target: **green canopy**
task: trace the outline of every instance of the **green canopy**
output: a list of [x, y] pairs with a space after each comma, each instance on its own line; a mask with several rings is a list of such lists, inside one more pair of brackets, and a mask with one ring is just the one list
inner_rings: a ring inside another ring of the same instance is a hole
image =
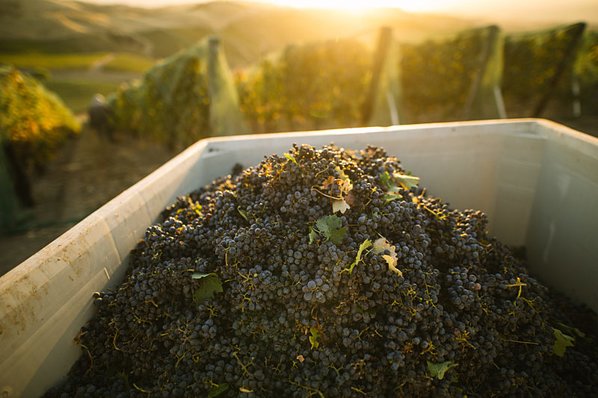
[[223, 53], [219, 49], [219, 41], [215, 38], [209, 38], [188, 49], [182, 51], [156, 64], [141, 79], [120, 88], [118, 92], [109, 98], [113, 128], [119, 133], [125, 133], [162, 142], [173, 148], [183, 148], [202, 138], [216, 136], [237, 134], [244, 130], [239, 107], [238, 97], [230, 71]]
[[80, 124], [72, 113], [56, 95], [49, 91], [36, 79], [12, 67], [1, 67], [0, 72], [0, 232], [14, 229], [21, 214], [21, 205], [32, 205], [31, 188], [29, 182], [30, 170], [43, 168], [56, 151], [71, 135], [79, 132]]
[[502, 65], [503, 37], [498, 26], [489, 26], [460, 32], [451, 37], [440, 40], [430, 40], [423, 43], [402, 45], [400, 59], [402, 102], [400, 109], [402, 120], [408, 123], [496, 118], [505, 117], [500, 88], [503, 70]]
[[272, 54], [255, 67], [238, 76], [237, 81], [241, 95], [241, 103], [244, 114], [251, 126], [252, 132], [267, 132], [291, 130], [303, 130], [348, 127], [361, 125], [363, 99], [371, 78], [372, 55], [365, 45], [355, 39], [342, 39], [287, 46], [281, 53]]
[[572, 104], [574, 73], [574, 68], [586, 25], [582, 23], [564, 26], [547, 30], [507, 35], [505, 42], [503, 91], [508, 115], [512, 117], [532, 116], [538, 117], [549, 110], [549, 101], [556, 106], [551, 112], [563, 115], [565, 109], [571, 109], [566, 104]]

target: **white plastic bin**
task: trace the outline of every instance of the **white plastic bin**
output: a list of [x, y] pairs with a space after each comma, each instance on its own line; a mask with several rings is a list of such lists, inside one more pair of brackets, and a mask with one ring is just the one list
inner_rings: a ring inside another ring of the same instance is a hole
[[453, 123], [233, 137], [200, 141], [104, 206], [0, 279], [0, 397], [36, 397], [64, 377], [81, 352], [74, 341], [82, 325], [92, 316], [92, 293], [120, 282], [125, 271], [128, 254], [162, 210], [178, 196], [189, 192], [230, 171], [237, 161], [245, 166], [257, 164], [266, 154], [287, 152], [292, 143], [305, 143], [317, 146], [333, 142], [342, 147], [360, 149], [369, 144], [382, 146], [402, 160], [404, 167], [421, 177], [421, 183], [430, 193], [446, 200], [454, 207], [483, 209], [489, 216], [491, 232], [508, 244], [526, 246], [532, 270], [547, 283], [598, 310], [598, 139], [545, 120], [525, 120]]

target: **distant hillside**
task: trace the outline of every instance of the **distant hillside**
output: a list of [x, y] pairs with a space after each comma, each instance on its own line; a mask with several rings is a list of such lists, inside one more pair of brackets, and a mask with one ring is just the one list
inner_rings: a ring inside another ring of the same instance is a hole
[[[356, 37], [368, 43], [373, 42], [379, 26], [391, 26], [400, 42], [413, 42], [495, 22], [498, 16], [462, 18], [435, 14], [412, 14], [396, 9], [380, 9], [362, 13], [288, 8], [259, 3], [229, 2], [222, 1], [148, 9], [117, 5], [100, 5], [70, 0], [0, 0], [0, 53], [25, 52], [59, 53], [92, 52], [136, 53], [152, 58], [163, 58], [191, 45], [207, 35], [216, 34], [221, 38], [229, 63], [234, 67], [251, 65], [266, 54], [280, 50], [289, 44], [324, 39]], [[539, 24], [521, 23], [525, 18], [521, 14], [512, 20], [508, 28], [518, 30], [534, 30]]]
[[[197, 5], [175, 6], [154, 9], [138, 8], [121, 5], [100, 5], [69, 0], [0, 0], [0, 38], [31, 39], [41, 39], [48, 40], [68, 37], [79, 34], [103, 33], [109, 31], [118, 34], [133, 34], [143, 30], [180, 28], [202, 26], [212, 30], [217, 30], [239, 15], [247, 12], [247, 4], [215, 2]], [[264, 6], [251, 5], [255, 10]]]
[[150, 9], [137, 8], [118, 5], [99, 5], [69, 0], [0, 0], [0, 52], [97, 52], [106, 51], [139, 53], [156, 58], [164, 57], [190, 45], [206, 35], [215, 34], [220, 36], [232, 66], [250, 65], [266, 53], [279, 50], [288, 44], [313, 40], [357, 36], [367, 38], [375, 37], [376, 30], [383, 25], [393, 26], [400, 40], [412, 41], [469, 27], [476, 24], [471, 21], [452, 17], [416, 14], [409, 14], [396, 9], [372, 11], [361, 15], [341, 12], [293, 9], [253, 3], [229, 2], [215, 2]]

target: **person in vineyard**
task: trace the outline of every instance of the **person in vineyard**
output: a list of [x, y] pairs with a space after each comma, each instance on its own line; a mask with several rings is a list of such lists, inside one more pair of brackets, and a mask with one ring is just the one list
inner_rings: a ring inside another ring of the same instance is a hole
[[20, 153], [14, 142], [6, 141], [0, 143], [0, 149], [3, 153], [2, 155], [5, 157], [8, 164], [8, 172], [10, 173], [14, 191], [19, 202], [23, 206], [29, 208], [33, 207], [35, 204], [31, 182], [24, 163], [22, 153], [26, 152], [27, 148], [21, 148]]
[[101, 94], [97, 94], [93, 97], [88, 110], [88, 115], [89, 125], [102, 137], [108, 138], [111, 142], [114, 139], [110, 125], [110, 117], [111, 113], [104, 96]]

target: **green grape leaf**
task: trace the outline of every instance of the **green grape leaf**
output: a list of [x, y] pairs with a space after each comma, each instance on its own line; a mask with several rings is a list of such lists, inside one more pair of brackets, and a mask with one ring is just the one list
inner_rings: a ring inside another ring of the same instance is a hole
[[384, 195], [383, 197], [386, 203], [393, 201], [393, 200], [402, 199], [402, 194], [401, 196], [400, 192], [394, 191], [390, 192], [390, 191], [385, 194]]
[[361, 261], [361, 257], [363, 253], [363, 251], [372, 246], [372, 242], [368, 239], [367, 239], [363, 242], [362, 242], [358, 250], [356, 257], [354, 261], [349, 267], [344, 269], [343, 271], [348, 271], [350, 275], [351, 274], [355, 266]]
[[456, 367], [458, 365], [452, 361], [448, 361], [440, 363], [433, 363], [427, 360], [428, 371], [432, 377], [435, 377], [441, 380], [444, 378], [446, 372], [452, 368]]
[[573, 332], [576, 334], [577, 334], [578, 337], [582, 337], [582, 338], [586, 337], [585, 333], [584, 333], [580, 330], [577, 328], [572, 328]]
[[577, 335], [578, 337], [585, 338], [586, 337], [585, 333], [580, 330], [577, 328], [568, 326], [568, 325], [561, 323], [558, 324], [564, 329], [566, 333], [573, 334]]
[[397, 173], [393, 173], [393, 178], [402, 186], [406, 189], [417, 188], [421, 178], [413, 176], [404, 174]]
[[553, 347], [553, 353], [559, 357], [563, 357], [568, 346], [569, 347], [574, 347], [575, 338], [564, 333], [559, 329], [553, 328], [554, 335], [555, 337], [555, 341]]
[[290, 161], [296, 164], [297, 166], [298, 164], [298, 163], [295, 158], [294, 156], [289, 153], [284, 153], [284, 157]]
[[396, 172], [391, 175], [387, 172], [383, 173], [379, 175], [382, 187], [388, 192], [385, 196], [385, 200], [388, 202], [402, 197], [399, 192], [399, 186], [407, 190], [417, 187], [420, 181], [419, 177], [409, 175]]
[[196, 303], [200, 303], [208, 299], [213, 298], [214, 294], [217, 293], [223, 292], [222, 284], [218, 276], [214, 273], [205, 274], [197, 273], [192, 273], [192, 279], [199, 280], [199, 287], [194, 291], [193, 298]]
[[383, 188], [388, 191], [390, 191], [394, 188], [396, 188], [396, 186], [393, 182], [391, 178], [390, 173], [388, 173], [388, 171], [383, 172], [385, 173], [381, 173], [379, 177]]
[[347, 228], [342, 226], [342, 220], [335, 215], [331, 215], [325, 216], [317, 220], [315, 227], [315, 232], [322, 236], [327, 240], [331, 241], [335, 244], [340, 244], [344, 238], [347, 232]]
[[311, 327], [310, 329], [310, 333], [309, 340], [311, 345], [311, 349], [318, 348], [319, 346], [319, 341], [320, 335], [319, 330], [315, 327]]
[[247, 212], [243, 210], [242, 210], [239, 208], [237, 208], [238, 213], [247, 221], [249, 221], [248, 219]]
[[208, 394], [208, 398], [215, 398], [221, 395], [229, 389], [229, 385], [227, 383], [223, 383], [215, 386], [210, 390]]

